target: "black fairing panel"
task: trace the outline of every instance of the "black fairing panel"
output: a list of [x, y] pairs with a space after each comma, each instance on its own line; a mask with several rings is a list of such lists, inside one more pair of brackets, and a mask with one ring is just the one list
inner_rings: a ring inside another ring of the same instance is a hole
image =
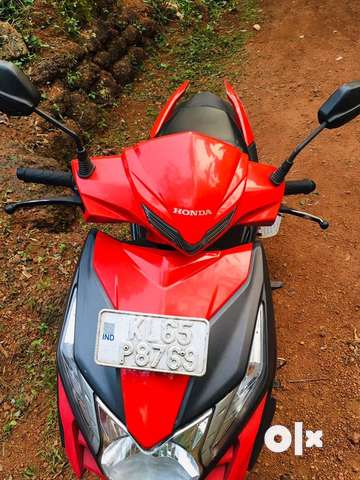
[[237, 292], [231, 298], [210, 321], [210, 339], [207, 374], [203, 377], [194, 379], [190, 382], [186, 396], [177, 420], [177, 427], [184, 425], [195, 419], [223, 398], [233, 389], [239, 385], [245, 374], [248, 362], [257, 316], [258, 308], [261, 302], [264, 302], [266, 325], [266, 349], [267, 353], [266, 368], [261, 387], [256, 398], [252, 400], [254, 409], [265, 392], [271, 388], [275, 373], [276, 361], [276, 348], [274, 318], [271, 290], [264, 251], [261, 243], [255, 243], [249, 276], [245, 285]]
[[77, 278], [77, 306], [75, 336], [75, 360], [82, 374], [94, 391], [114, 414], [124, 423], [124, 414], [119, 373], [118, 369], [96, 365], [94, 360], [95, 352], [95, 343], [97, 330], [98, 314], [101, 309], [113, 307], [104, 290], [99, 280], [93, 267], [93, 257], [94, 245], [96, 237], [96, 231], [92, 231], [89, 235], [85, 244], [78, 267]]

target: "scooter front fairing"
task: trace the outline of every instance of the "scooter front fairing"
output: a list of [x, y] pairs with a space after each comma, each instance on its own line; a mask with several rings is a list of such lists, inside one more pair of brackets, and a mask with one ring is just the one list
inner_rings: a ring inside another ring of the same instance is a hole
[[[93, 230], [87, 239], [73, 283], [58, 352], [59, 382], [59, 406], [66, 451], [74, 470], [79, 476], [87, 469], [112, 480], [125, 478], [160, 479], [187, 479], [212, 478], [216, 464], [226, 464], [227, 472], [247, 470], [262, 421], [269, 422], [263, 410], [271, 408], [270, 392], [274, 373], [275, 345], [273, 312], [264, 252], [260, 244], [246, 244], [221, 251], [207, 251], [188, 257], [174, 250], [151, 248], [123, 242]], [[206, 375], [198, 378], [186, 376], [110, 368], [98, 365], [94, 361], [98, 314], [104, 308], [128, 311], [206, 318], [210, 323], [209, 357]], [[238, 447], [241, 435], [248, 437]], [[257, 375], [250, 379], [254, 367]]]

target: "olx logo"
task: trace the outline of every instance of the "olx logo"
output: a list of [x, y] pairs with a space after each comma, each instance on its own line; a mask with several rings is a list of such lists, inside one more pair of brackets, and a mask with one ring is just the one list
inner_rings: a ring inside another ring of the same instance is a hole
[[[304, 448], [304, 437], [303, 422], [295, 422], [294, 427], [294, 436], [288, 428], [278, 425], [270, 427], [267, 431], [264, 439], [266, 447], [271, 451], [275, 453], [281, 453], [287, 451], [293, 443], [294, 447], [294, 452], [296, 456], [302, 456]], [[314, 432], [310, 430], [306, 430], [305, 433], [306, 438], [305, 445], [306, 448], [323, 448], [323, 432], [320, 430]]]

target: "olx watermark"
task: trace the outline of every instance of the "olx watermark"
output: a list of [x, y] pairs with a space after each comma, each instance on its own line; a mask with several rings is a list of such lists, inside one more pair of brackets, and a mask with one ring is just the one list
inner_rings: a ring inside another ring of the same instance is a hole
[[305, 430], [305, 438], [304, 434], [303, 422], [295, 422], [294, 427], [294, 432], [293, 436], [289, 429], [280, 425], [276, 425], [269, 428], [266, 433], [264, 439], [266, 447], [271, 451], [275, 453], [281, 453], [287, 451], [293, 444], [294, 448], [294, 452], [296, 456], [302, 456], [304, 449], [304, 443], [306, 448], [323, 448], [323, 432], [320, 430], [317, 431]]

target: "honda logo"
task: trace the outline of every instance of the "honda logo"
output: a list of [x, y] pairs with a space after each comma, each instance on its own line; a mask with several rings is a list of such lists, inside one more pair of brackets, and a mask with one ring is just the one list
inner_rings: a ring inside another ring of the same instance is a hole
[[214, 213], [212, 211], [208, 209], [204, 210], [194, 210], [178, 208], [174, 208], [173, 213], [174, 214], [186, 216], [206, 216], [211, 215]]

